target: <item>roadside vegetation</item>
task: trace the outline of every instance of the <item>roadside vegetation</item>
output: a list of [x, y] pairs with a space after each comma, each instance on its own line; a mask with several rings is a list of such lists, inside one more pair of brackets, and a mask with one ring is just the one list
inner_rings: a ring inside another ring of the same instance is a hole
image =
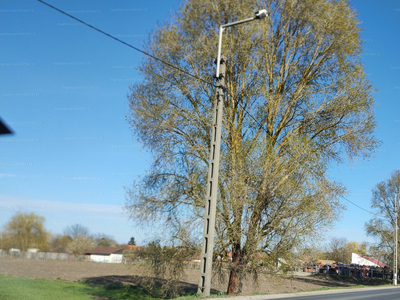
[[[72, 282], [57, 280], [35, 279], [0, 275], [0, 300], [18, 300], [22, 299], [41, 300], [62, 300], [66, 299], [73, 300], [91, 300], [95, 299], [110, 300], [134, 300], [159, 300], [163, 299], [161, 289], [153, 288], [151, 289], [139, 286], [129, 285], [125, 285], [121, 283], [94, 284], [77, 281]], [[344, 288], [360, 288], [368, 286], [376, 286], [389, 285], [392, 281], [366, 278], [342, 277], [320, 275], [315, 275], [312, 277], [323, 277], [333, 282], [338, 281], [351, 283], [355, 285], [336, 287], [338, 286], [324, 287], [308, 290], [303, 290], [303, 292], [335, 289]], [[191, 293], [182, 293], [173, 297], [163, 297], [182, 300], [199, 298], [197, 294], [193, 292]], [[214, 293], [210, 297], [222, 296], [226, 295], [226, 293]]]

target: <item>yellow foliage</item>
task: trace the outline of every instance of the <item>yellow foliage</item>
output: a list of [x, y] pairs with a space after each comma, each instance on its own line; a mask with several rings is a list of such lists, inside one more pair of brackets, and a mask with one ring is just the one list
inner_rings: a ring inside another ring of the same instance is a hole
[[48, 241], [50, 237], [50, 232], [46, 231], [44, 227], [45, 218], [34, 213], [26, 214], [17, 212], [6, 225], [1, 237], [1, 248], [4, 250], [8, 250], [11, 248], [16, 248], [25, 251], [30, 248], [37, 248], [41, 251], [49, 251], [49, 246]]

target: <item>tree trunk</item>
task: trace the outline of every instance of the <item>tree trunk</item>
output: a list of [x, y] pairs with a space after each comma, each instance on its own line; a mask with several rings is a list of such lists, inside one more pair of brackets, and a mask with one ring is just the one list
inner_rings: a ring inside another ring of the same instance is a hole
[[231, 268], [229, 280], [227, 292], [228, 295], [235, 295], [241, 293], [242, 289], [242, 283], [241, 281], [242, 277], [242, 273], [243, 271], [241, 267], [242, 257], [241, 249], [240, 248], [240, 244], [236, 244], [233, 248], [232, 255], [232, 268]]
[[241, 275], [239, 270], [232, 269], [230, 273], [229, 281], [228, 286], [227, 294], [230, 295], [236, 295], [240, 293], [241, 293], [242, 288]]

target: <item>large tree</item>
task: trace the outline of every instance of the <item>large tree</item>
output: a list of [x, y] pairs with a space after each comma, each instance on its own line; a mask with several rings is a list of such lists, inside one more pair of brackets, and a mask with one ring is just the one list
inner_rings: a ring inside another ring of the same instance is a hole
[[346, 238], [340, 237], [342, 238], [334, 237], [332, 238], [331, 238], [329, 243], [328, 246], [327, 256], [326, 258], [337, 263], [341, 262], [346, 259], [345, 263], [349, 263], [347, 255], [348, 255], [348, 252], [346, 248], [347, 241]]
[[[395, 221], [395, 195], [398, 194], [397, 201], [400, 202], [400, 170], [395, 170], [391, 175], [391, 177], [387, 180], [379, 183], [372, 189], [372, 202], [371, 206], [376, 213], [375, 217], [365, 224], [367, 234], [375, 238], [377, 242], [375, 247], [381, 251], [378, 255], [380, 254], [386, 263], [393, 266], [394, 241]], [[398, 215], [398, 225], [400, 227], [400, 219]], [[398, 242], [400, 247], [400, 239], [398, 236]], [[397, 263], [400, 267], [400, 258]], [[398, 235], [400, 232], [398, 229]]]
[[2, 249], [17, 248], [25, 252], [29, 248], [37, 248], [41, 251], [49, 251], [49, 246], [50, 232], [46, 231], [44, 226], [45, 218], [34, 213], [23, 213], [17, 212], [6, 224], [2, 233], [1, 245]]
[[74, 239], [78, 237], [83, 235], [88, 236], [89, 234], [89, 228], [84, 225], [78, 223], [74, 223], [66, 227], [63, 232], [65, 236], [66, 235], [67, 235], [71, 237], [71, 239]]
[[72, 242], [68, 244], [67, 249], [67, 251], [74, 254], [81, 255], [85, 254], [86, 251], [90, 250], [96, 246], [96, 245], [92, 238], [83, 234], [74, 238]]
[[[211, 81], [215, 71], [212, 63], [216, 55], [219, 25], [247, 18], [254, 11], [266, 6], [271, 16], [260, 22], [253, 22], [231, 28], [224, 34], [223, 53], [227, 58], [221, 154], [221, 165], [218, 200], [215, 251], [222, 253], [232, 251], [228, 294], [240, 293], [241, 279], [246, 271], [257, 270], [256, 252], [263, 253], [263, 266], [280, 258], [288, 258], [296, 247], [334, 222], [341, 207], [338, 197], [345, 192], [344, 187], [328, 178], [327, 167], [331, 162], [341, 162], [343, 150], [351, 157], [358, 156], [367, 157], [378, 144], [373, 135], [374, 127], [372, 87], [365, 74], [361, 60], [361, 44], [359, 22], [347, 1], [318, 1], [187, 0], [171, 19], [152, 33], [146, 50], [164, 61], [179, 67], [206, 81]], [[172, 225], [182, 222], [197, 221], [201, 224], [204, 213], [206, 180], [210, 148], [212, 113], [215, 96], [214, 86], [170, 68], [156, 60], [145, 58], [139, 69], [144, 79], [131, 87], [130, 102], [130, 123], [135, 136], [152, 154], [154, 159], [150, 173], [130, 189], [127, 206], [138, 220], [162, 220]]]
[[335, 261], [337, 263], [343, 262], [347, 264], [351, 263], [352, 259], [352, 253], [356, 253], [360, 255], [367, 255], [367, 245], [364, 243], [359, 243], [354, 241], [348, 242], [346, 238], [342, 237], [333, 237], [327, 246], [328, 248], [326, 253], [326, 257], [331, 261]]

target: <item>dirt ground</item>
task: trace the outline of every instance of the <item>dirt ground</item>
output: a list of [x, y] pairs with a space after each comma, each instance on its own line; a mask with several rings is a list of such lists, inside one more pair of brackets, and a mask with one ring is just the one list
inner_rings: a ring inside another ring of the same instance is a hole
[[[22, 277], [41, 278], [53, 280], [59, 279], [69, 281], [86, 281], [99, 284], [108, 283], [138, 284], [143, 276], [147, 274], [146, 269], [138, 265], [126, 264], [112, 264], [91, 262], [40, 260], [5, 257], [0, 257], [0, 274], [10, 275]], [[271, 294], [304, 291], [325, 287], [341, 287], [352, 286], [361, 284], [366, 285], [378, 285], [386, 283], [378, 279], [372, 281], [367, 278], [342, 278], [338, 276], [289, 276], [285, 278], [280, 278], [276, 276], [260, 276], [256, 285], [250, 277], [244, 281], [242, 294], [245, 295], [257, 293], [264, 294]], [[197, 284], [199, 276], [199, 270], [195, 269], [185, 269], [186, 275], [181, 284], [182, 288], [188, 291], [197, 291]], [[212, 286], [212, 292], [225, 292], [227, 288], [227, 279], [223, 284], [213, 279]]]

